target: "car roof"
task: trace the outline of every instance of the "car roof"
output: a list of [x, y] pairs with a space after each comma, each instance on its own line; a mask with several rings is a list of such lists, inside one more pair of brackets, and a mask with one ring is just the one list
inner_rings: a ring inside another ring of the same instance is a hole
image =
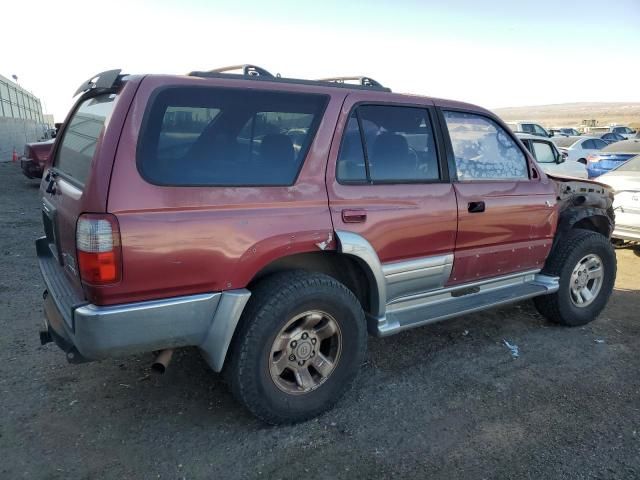
[[635, 153], [640, 152], [640, 139], [630, 139], [628, 140], [620, 141], [609, 145], [600, 150], [602, 151], [617, 153]]
[[587, 135], [582, 135], [580, 136], [554, 137], [552, 141], [559, 147], [567, 148], [572, 146], [576, 143], [583, 140], [592, 139], [598, 139], [598, 137], [591, 136]]
[[439, 107], [472, 111], [494, 117], [498, 116], [481, 106], [459, 101], [405, 93], [395, 93], [387, 89], [375, 88], [368, 88], [357, 85], [337, 84], [321, 81], [282, 78], [278, 77], [255, 77], [233, 74], [221, 74], [206, 76], [150, 74], [146, 76], [159, 79], [168, 84], [178, 81], [180, 85], [185, 85], [185, 80], [195, 85], [199, 84], [222, 85], [229, 87], [238, 86], [267, 89], [271, 86], [278, 90], [335, 95], [354, 95], [360, 97], [364, 102], [399, 103], [410, 104], [423, 103], [432, 104]]
[[538, 135], [528, 134], [530, 133], [515, 132], [515, 134], [518, 138], [522, 139], [526, 139], [551, 142], [551, 140], [547, 138], [542, 137]]

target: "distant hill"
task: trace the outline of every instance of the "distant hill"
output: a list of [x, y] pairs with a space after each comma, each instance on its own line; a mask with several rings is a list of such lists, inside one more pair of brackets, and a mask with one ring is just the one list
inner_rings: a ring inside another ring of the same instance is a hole
[[546, 127], [561, 126], [579, 126], [583, 120], [596, 119], [599, 125], [607, 125], [611, 123], [618, 123], [627, 124], [635, 128], [640, 128], [640, 102], [623, 102], [615, 103], [597, 102], [591, 103], [584, 102], [580, 103], [573, 103], [531, 106], [499, 108], [493, 111], [506, 121], [513, 120], [536, 120]]

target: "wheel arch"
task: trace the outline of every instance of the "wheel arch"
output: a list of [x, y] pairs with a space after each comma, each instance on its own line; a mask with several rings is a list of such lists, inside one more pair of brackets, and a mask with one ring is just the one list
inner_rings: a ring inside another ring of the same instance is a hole
[[567, 208], [560, 213], [557, 230], [553, 242], [552, 249], [549, 256], [554, 252], [571, 231], [578, 229], [593, 231], [602, 235], [606, 238], [610, 238], [614, 227], [613, 212], [610, 207], [608, 209], [593, 207], [576, 206]]
[[[354, 252], [353, 243], [347, 243], [347, 251], [344, 251], [341, 236], [336, 231], [341, 247], [336, 251], [303, 252], [280, 257], [270, 262], [254, 275], [247, 287], [250, 291], [263, 279], [277, 272], [289, 270], [303, 270], [325, 274], [339, 281], [352, 291], [367, 314], [377, 316], [384, 311], [384, 299], [381, 295], [379, 281], [383, 281], [382, 286], [384, 293], [384, 277], [376, 254], [375, 259], [370, 259], [371, 252], [375, 253], [370, 245], [371, 251], [367, 256], [362, 251]], [[378, 261], [372, 267], [369, 262], [374, 260]], [[346, 241], [352, 241], [351, 237], [347, 236]]]

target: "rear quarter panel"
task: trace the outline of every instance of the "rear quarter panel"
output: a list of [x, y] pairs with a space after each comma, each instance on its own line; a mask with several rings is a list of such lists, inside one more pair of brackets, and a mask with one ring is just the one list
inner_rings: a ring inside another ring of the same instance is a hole
[[[167, 85], [168, 78], [159, 76], [145, 78], [138, 91], [126, 121], [116, 155], [109, 193], [108, 211], [116, 215], [120, 226], [123, 255], [123, 277], [118, 285], [97, 290], [93, 299], [96, 304], [110, 304], [245, 287], [259, 270], [278, 257], [320, 249], [316, 244], [327, 240], [333, 232], [324, 179], [327, 159], [337, 117], [346, 92], [325, 90], [330, 97], [326, 110], [296, 183], [289, 187], [177, 187], [152, 185], [142, 178], [136, 166], [136, 152], [138, 136], [148, 100], [156, 88]], [[171, 85], [203, 85], [227, 87], [239, 87], [236, 80], [175, 77], [170, 79]], [[319, 92], [300, 85], [280, 85], [256, 81], [250, 88], [307, 92]], [[334, 240], [327, 248], [335, 248]]]

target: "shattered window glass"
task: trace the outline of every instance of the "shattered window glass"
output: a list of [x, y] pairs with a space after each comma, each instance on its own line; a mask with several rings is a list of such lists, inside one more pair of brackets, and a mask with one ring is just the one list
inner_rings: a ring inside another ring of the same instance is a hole
[[512, 139], [502, 128], [486, 117], [474, 114], [448, 111], [444, 113], [454, 152], [458, 180], [528, 180], [528, 170], [525, 156]]

